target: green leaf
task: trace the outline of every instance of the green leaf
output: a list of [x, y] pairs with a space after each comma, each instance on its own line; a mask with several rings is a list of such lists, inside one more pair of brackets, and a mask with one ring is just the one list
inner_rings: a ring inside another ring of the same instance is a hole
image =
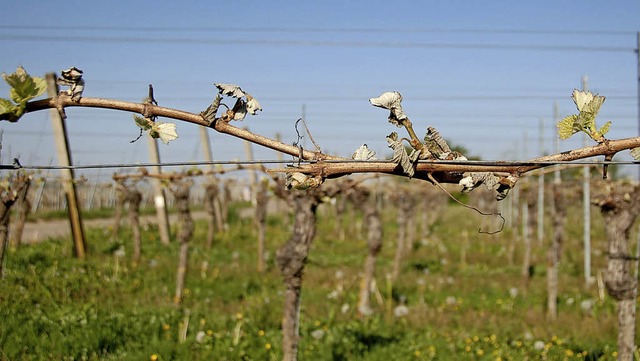
[[609, 121], [603, 125], [598, 131], [598, 133], [600, 136], [604, 136], [609, 130], [612, 123], [610, 122], [612, 121]]
[[31, 77], [22, 67], [18, 67], [16, 72], [8, 75], [3, 73], [4, 80], [11, 86], [10, 95], [11, 99], [16, 103], [25, 103], [32, 99], [41, 95], [46, 91], [46, 82], [43, 78], [35, 77]]
[[636, 160], [640, 160], [640, 147], [637, 147], [630, 150], [630, 152], [631, 156]]
[[576, 124], [578, 119], [578, 115], [571, 115], [564, 118], [557, 123], [558, 132], [560, 139], [567, 139], [581, 129], [576, 130], [573, 125]]
[[592, 113], [594, 120], [597, 115], [599, 111], [605, 100], [605, 96], [595, 95], [591, 101], [586, 106], [583, 110], [585, 112]]
[[133, 116], [134, 120], [137, 126], [144, 130], [148, 130], [151, 129], [152, 125], [146, 118], [140, 116], [134, 115]]
[[12, 102], [7, 99], [0, 98], [0, 115], [7, 114], [12, 114], [14, 111], [15, 106]]
[[15, 122], [19, 120], [19, 118], [24, 114], [25, 106], [26, 108], [26, 103], [15, 104], [10, 101], [6, 99], [0, 98], [0, 119], [7, 120], [11, 122]]

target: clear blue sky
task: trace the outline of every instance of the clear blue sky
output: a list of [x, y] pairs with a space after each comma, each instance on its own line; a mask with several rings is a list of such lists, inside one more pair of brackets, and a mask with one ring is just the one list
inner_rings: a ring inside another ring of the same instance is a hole
[[[35, 76], [75, 66], [83, 70], [86, 83], [85, 96], [140, 101], [146, 94], [148, 84], [153, 84], [159, 105], [197, 112], [205, 109], [215, 94], [214, 82], [235, 83], [257, 97], [265, 111], [238, 124], [269, 137], [279, 132], [286, 143], [296, 141], [294, 123], [304, 112], [314, 138], [326, 152], [347, 156], [365, 142], [383, 158], [389, 155], [385, 135], [400, 130], [386, 121], [387, 111], [370, 106], [367, 99], [393, 89], [402, 92], [404, 108], [419, 133], [434, 125], [446, 139], [469, 149], [469, 154], [488, 160], [522, 160], [541, 154], [539, 126], [543, 123], [544, 152], [555, 152], [554, 102], [558, 104], [561, 117], [574, 111], [570, 93], [581, 85], [581, 76], [588, 75], [589, 89], [607, 96], [599, 121], [613, 121], [610, 138], [637, 136], [637, 91], [636, 32], [640, 30], [640, 1], [625, 0], [608, 3], [592, 1], [330, 1], [314, 2], [246, 1], [152, 2], [140, 1], [66, 2], [14, 1], [2, 4], [3, 22], [0, 26], [0, 71], [10, 73], [20, 64]], [[75, 164], [148, 162], [146, 141], [129, 144], [139, 133], [129, 113], [73, 108], [68, 110], [71, 147]], [[2, 159], [5, 163], [17, 155], [23, 164], [42, 165], [56, 162], [47, 111], [27, 115], [16, 124], [2, 123]], [[171, 162], [203, 159], [196, 126], [178, 122], [179, 139], [161, 147], [161, 160]], [[215, 159], [240, 159], [244, 157], [242, 141], [210, 131]], [[275, 159], [274, 152], [253, 148], [257, 159]], [[561, 142], [562, 151], [582, 145], [582, 139]], [[1, 83], [0, 97], [8, 97], [6, 84]]]

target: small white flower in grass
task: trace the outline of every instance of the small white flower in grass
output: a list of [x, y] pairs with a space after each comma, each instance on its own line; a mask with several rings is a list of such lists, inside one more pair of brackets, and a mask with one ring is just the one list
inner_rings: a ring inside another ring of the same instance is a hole
[[201, 343], [205, 340], [206, 334], [204, 331], [199, 331], [196, 335], [196, 342]]
[[126, 254], [126, 252], [124, 246], [120, 246], [117, 250], [115, 250], [113, 254], [114, 254], [115, 257], [120, 258], [124, 257]]
[[325, 331], [321, 329], [318, 329], [311, 332], [311, 335], [314, 339], [319, 340], [323, 338], [325, 334]]
[[538, 340], [534, 342], [533, 347], [534, 349], [538, 351], [542, 351], [545, 347], [546, 343], [544, 341]]
[[336, 299], [338, 298], [340, 293], [339, 292], [338, 290], [332, 290], [327, 296], [328, 299]]
[[154, 124], [150, 133], [152, 137], [156, 138], [160, 138], [163, 143], [167, 144], [171, 141], [177, 139], [178, 137], [176, 130], [176, 125], [173, 123], [158, 123], [160, 122]]
[[592, 310], [595, 303], [596, 302], [592, 299], [587, 299], [580, 302], [580, 307], [583, 312], [589, 312]]
[[512, 287], [509, 289], [509, 293], [512, 299], [513, 297], [514, 299], [518, 296], [519, 292], [518, 288], [514, 287]]
[[348, 311], [349, 313], [350, 307], [348, 303], [344, 303], [341, 308], [341, 313], [346, 314]]
[[403, 317], [408, 315], [409, 314], [409, 310], [407, 306], [405, 305], [398, 305], [398, 306], [394, 308], [394, 316], [397, 317]]
[[566, 302], [567, 305], [573, 305], [575, 302], [574, 298], [568, 297], [570, 298], [567, 298], [565, 302]]
[[445, 304], [449, 306], [455, 306], [457, 304], [457, 300], [456, 297], [452, 296], [448, 296], [445, 300]]

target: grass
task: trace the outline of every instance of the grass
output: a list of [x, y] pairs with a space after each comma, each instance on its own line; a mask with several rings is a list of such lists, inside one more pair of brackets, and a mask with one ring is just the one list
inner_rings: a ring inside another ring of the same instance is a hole
[[[583, 288], [581, 256], [580, 219], [571, 219], [562, 261], [557, 321], [545, 321], [545, 247], [534, 241], [534, 274], [525, 289], [520, 275], [521, 243], [510, 229], [493, 236], [476, 233], [483, 219], [460, 206], [449, 206], [427, 237], [416, 242], [406, 259], [399, 279], [392, 284], [385, 275], [391, 271], [395, 248], [394, 212], [387, 212], [384, 247], [380, 255], [376, 278], [383, 304], [373, 299], [374, 315], [363, 319], [355, 312], [366, 245], [358, 228], [347, 229], [345, 241], [338, 240], [333, 213], [321, 207], [317, 234], [305, 274], [300, 323], [300, 359], [311, 360], [614, 360], [616, 339], [615, 303], [611, 299], [599, 300], [597, 287]], [[187, 288], [182, 306], [172, 305], [178, 244], [163, 246], [153, 227], [143, 230], [143, 262], [135, 267], [131, 262], [130, 234], [125, 228], [114, 241], [108, 230], [92, 229], [87, 232], [90, 257], [85, 261], [72, 258], [70, 239], [56, 239], [8, 251], [5, 278], [0, 281], [0, 360], [280, 360], [280, 327], [283, 286], [274, 260], [276, 250], [289, 236], [288, 228], [278, 216], [268, 219], [268, 269], [263, 275], [256, 272], [255, 238], [251, 221], [233, 215], [229, 231], [217, 237], [212, 250], [205, 247], [206, 224], [198, 221], [191, 247]], [[592, 242], [595, 251], [606, 249], [599, 215], [594, 215]], [[404, 299], [410, 314], [397, 318], [390, 312]], [[595, 252], [592, 269], [597, 270], [604, 266], [605, 257]], [[595, 300], [592, 310], [584, 312], [580, 305], [583, 300]], [[468, 242], [462, 242], [462, 231], [467, 230]], [[124, 247], [125, 256], [117, 257], [119, 247]], [[509, 263], [509, 250], [513, 249], [513, 263]], [[466, 262], [460, 262], [465, 246]]]

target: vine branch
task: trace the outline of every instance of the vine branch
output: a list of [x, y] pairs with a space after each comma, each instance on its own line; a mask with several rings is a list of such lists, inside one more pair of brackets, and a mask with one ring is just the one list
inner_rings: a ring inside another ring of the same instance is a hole
[[[200, 114], [169, 108], [147, 103], [139, 103], [99, 98], [83, 97], [76, 101], [69, 96], [63, 96], [28, 102], [24, 113], [59, 107], [90, 107], [133, 112], [143, 115], [169, 118], [212, 128], [218, 132], [226, 134], [305, 160], [313, 161], [312, 163], [281, 169], [272, 169], [271, 172], [297, 172], [327, 178], [335, 178], [355, 173], [381, 173], [406, 176], [397, 164], [388, 161], [372, 162], [355, 162], [351, 159], [328, 155], [318, 151], [302, 150], [298, 147], [284, 143], [275, 140], [232, 125], [218, 118], [210, 123]], [[530, 171], [550, 166], [544, 162], [573, 161], [598, 156], [607, 156], [608, 159], [619, 151], [640, 147], [640, 137], [615, 140], [607, 140], [599, 144], [532, 159], [517, 166], [507, 161], [503, 166], [500, 162], [489, 164], [471, 164], [463, 162], [421, 161], [416, 164], [416, 172], [413, 178], [430, 181], [429, 174], [440, 183], [457, 183], [463, 178], [463, 174], [469, 172], [491, 172], [501, 175], [513, 175], [520, 176]]]

